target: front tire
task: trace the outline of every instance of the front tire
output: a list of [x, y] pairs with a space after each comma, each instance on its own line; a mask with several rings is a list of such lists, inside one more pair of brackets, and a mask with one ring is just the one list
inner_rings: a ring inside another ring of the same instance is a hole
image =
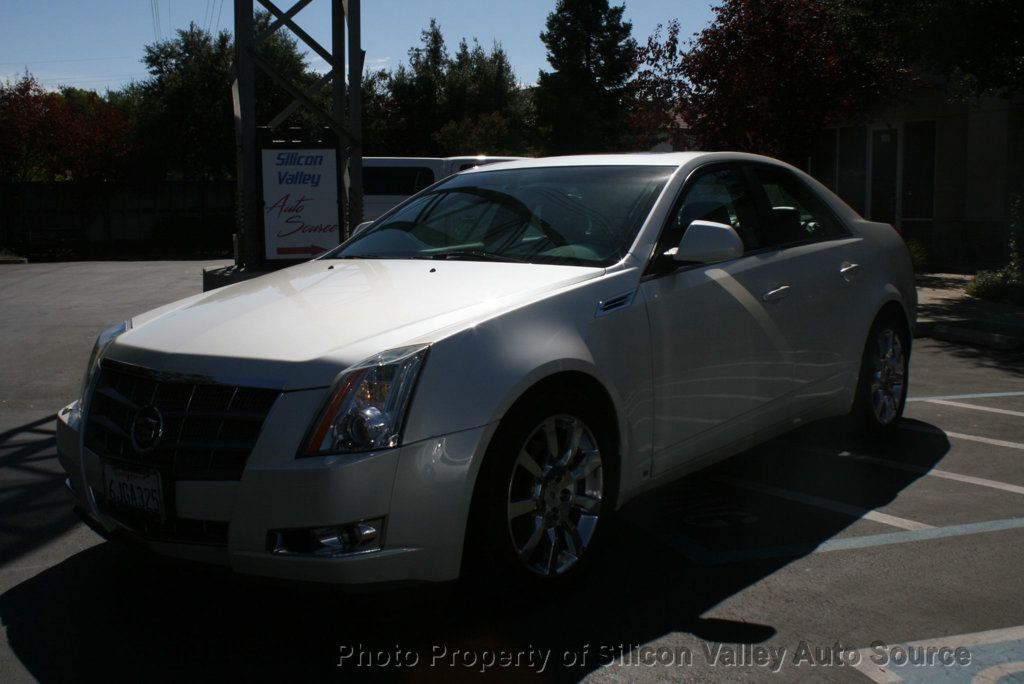
[[615, 474], [610, 462], [612, 446], [601, 412], [582, 396], [564, 392], [530, 397], [516, 405], [498, 427], [482, 466], [474, 496], [466, 551], [472, 574], [487, 573], [516, 578], [521, 581], [550, 583], [575, 575], [591, 556], [612, 507], [610, 497]]
[[905, 406], [909, 376], [909, 338], [905, 325], [893, 315], [877, 318], [869, 333], [862, 356], [860, 374], [854, 410], [865, 427], [872, 433], [881, 435], [890, 434], [895, 430]]

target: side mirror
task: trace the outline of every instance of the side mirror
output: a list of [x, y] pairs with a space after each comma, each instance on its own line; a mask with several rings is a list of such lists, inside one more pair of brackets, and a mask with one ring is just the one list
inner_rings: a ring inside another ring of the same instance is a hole
[[373, 221], [364, 221], [356, 226], [352, 233], [352, 237], [353, 236], [357, 235], [363, 231], [371, 225], [372, 225]]
[[733, 259], [742, 256], [744, 250], [742, 240], [730, 225], [715, 222], [696, 220], [689, 225], [672, 257], [677, 262], [711, 263]]

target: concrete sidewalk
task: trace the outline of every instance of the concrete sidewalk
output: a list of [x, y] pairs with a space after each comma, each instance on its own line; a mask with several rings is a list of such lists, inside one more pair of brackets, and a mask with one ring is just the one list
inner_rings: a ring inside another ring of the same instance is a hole
[[916, 279], [918, 296], [917, 328], [916, 336], [983, 346], [1003, 350], [1019, 350], [1024, 348], [1024, 307], [1010, 303], [989, 301], [972, 297], [964, 292], [964, 286], [972, 280], [972, 275], [936, 274], [919, 274]]

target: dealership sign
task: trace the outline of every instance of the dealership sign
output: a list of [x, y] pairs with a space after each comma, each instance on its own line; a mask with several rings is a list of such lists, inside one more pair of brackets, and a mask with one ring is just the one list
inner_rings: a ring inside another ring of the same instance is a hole
[[264, 230], [267, 259], [303, 259], [313, 257], [340, 243], [337, 171], [336, 153], [334, 149], [263, 149], [262, 154]]

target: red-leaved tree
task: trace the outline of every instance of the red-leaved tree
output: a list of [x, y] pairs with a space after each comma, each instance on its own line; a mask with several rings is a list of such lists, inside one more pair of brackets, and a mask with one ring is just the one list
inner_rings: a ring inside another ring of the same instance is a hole
[[27, 74], [17, 81], [0, 83], [0, 181], [23, 181], [44, 179], [49, 173], [48, 162], [57, 144], [56, 110], [60, 107], [60, 95], [44, 91], [33, 76]]
[[31, 75], [27, 74], [17, 81], [0, 84], [0, 182], [68, 180], [105, 180], [120, 174], [129, 143], [129, 126], [122, 114], [93, 92], [67, 88], [62, 92], [50, 92], [43, 89]]
[[683, 118], [696, 145], [704, 149], [734, 149], [763, 153], [796, 161], [803, 159], [815, 134], [827, 125], [861, 118], [877, 104], [892, 97], [908, 79], [904, 65], [880, 52], [875, 55], [856, 48], [830, 3], [823, 0], [726, 0], [715, 9], [716, 19], [684, 49], [679, 42], [678, 27], [671, 24], [664, 43], [657, 32], [640, 53], [642, 67], [638, 79], [638, 96], [649, 114], [661, 112], [663, 127], [670, 127]]
[[662, 35], [663, 26], [659, 24], [646, 43], [637, 50], [637, 70], [630, 85], [633, 97], [630, 119], [631, 128], [636, 136], [638, 145], [642, 147], [650, 147], [665, 140], [676, 142], [685, 130], [686, 107], [689, 100], [689, 88], [683, 61], [686, 46], [680, 42], [680, 24], [676, 19], [668, 22], [664, 41]]
[[124, 161], [129, 151], [131, 128], [122, 114], [98, 96], [95, 92], [65, 87], [62, 91], [59, 105], [55, 111], [60, 131], [57, 136], [58, 147], [50, 161], [50, 170], [55, 178], [73, 180], [109, 180], [122, 174]]

